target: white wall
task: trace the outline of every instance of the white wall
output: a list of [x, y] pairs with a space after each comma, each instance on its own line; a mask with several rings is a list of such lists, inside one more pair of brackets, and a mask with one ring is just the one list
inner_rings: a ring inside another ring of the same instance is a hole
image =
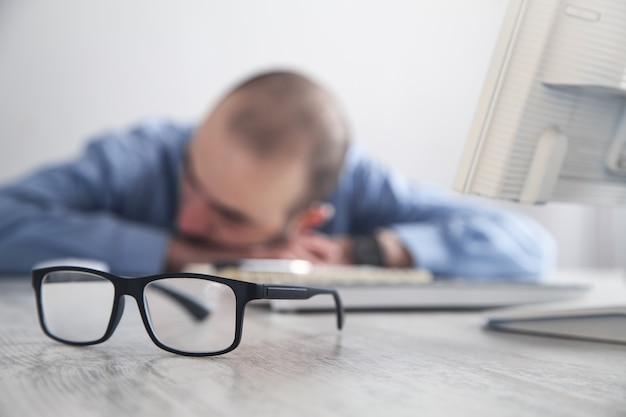
[[[505, 6], [505, 0], [381, 0], [377, 1], [335, 0], [298, 1], [282, 0], [131, 0], [90, 1], [86, 0], [0, 0], [0, 181], [6, 181], [45, 162], [67, 158], [79, 151], [87, 137], [105, 128], [121, 127], [149, 115], [164, 115], [180, 120], [194, 120], [202, 116], [223, 90], [242, 77], [265, 68], [287, 67], [306, 71], [332, 89], [346, 107], [356, 140], [411, 177], [449, 187], [452, 182]], [[561, 265], [571, 266], [610, 264], [622, 261], [601, 257], [593, 244], [598, 215], [594, 208], [553, 205], [546, 207], [523, 209], [537, 218], [556, 234], [561, 246]]]

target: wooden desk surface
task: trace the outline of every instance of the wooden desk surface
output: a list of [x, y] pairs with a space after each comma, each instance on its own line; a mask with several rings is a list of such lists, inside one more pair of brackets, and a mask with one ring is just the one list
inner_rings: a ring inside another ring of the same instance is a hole
[[570, 341], [483, 331], [485, 313], [348, 313], [343, 333], [336, 332], [332, 314], [276, 314], [257, 307], [247, 309], [242, 343], [235, 351], [217, 358], [191, 358], [171, 354], [154, 347], [140, 322], [135, 304], [127, 302], [125, 315], [112, 339], [98, 346], [83, 348], [66, 346], [46, 338], [37, 323], [33, 293], [27, 280], [0, 280], [0, 416], [176, 416], [433, 416], [626, 416], [626, 346]]

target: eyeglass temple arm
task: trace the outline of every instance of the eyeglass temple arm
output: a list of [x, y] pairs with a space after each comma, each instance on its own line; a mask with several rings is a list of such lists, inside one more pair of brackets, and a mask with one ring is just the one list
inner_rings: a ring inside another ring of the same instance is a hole
[[156, 289], [173, 300], [179, 303], [187, 312], [193, 316], [195, 320], [200, 321], [204, 319], [211, 314], [210, 310], [187, 295], [155, 282], [151, 286], [151, 288]]
[[337, 325], [338, 329], [342, 329], [344, 320], [344, 309], [339, 295], [337, 290], [317, 288], [296, 286], [268, 285], [263, 285], [263, 299], [308, 299], [319, 294], [329, 294], [333, 296], [335, 302], [337, 317]]

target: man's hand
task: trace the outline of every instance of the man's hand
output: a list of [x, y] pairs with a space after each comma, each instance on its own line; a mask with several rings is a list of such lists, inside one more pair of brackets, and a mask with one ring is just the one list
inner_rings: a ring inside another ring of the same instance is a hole
[[273, 245], [256, 247], [251, 250], [249, 256], [251, 258], [284, 259], [303, 259], [311, 262], [315, 264], [349, 264], [350, 260], [348, 243], [348, 239], [340, 238], [341, 239], [330, 238], [324, 235], [311, 232], [307, 232], [292, 236], [289, 240]]
[[[353, 263], [352, 252], [352, 240], [348, 237], [331, 237], [321, 234], [310, 232], [305, 232], [292, 235], [289, 239], [279, 243], [268, 245], [261, 245], [245, 249], [227, 249], [211, 247], [196, 243], [180, 238], [173, 238], [170, 245], [166, 267], [168, 271], [180, 271], [188, 263], [209, 263], [235, 261], [243, 259], [301, 259], [309, 261], [315, 264], [348, 265]], [[386, 229], [380, 229], [376, 234], [385, 258], [385, 266], [394, 267], [411, 267], [414, 262], [409, 253], [394, 233]]]
[[180, 271], [189, 263], [209, 263], [235, 261], [243, 259], [304, 259], [316, 264], [349, 264], [351, 260], [351, 249], [350, 240], [346, 238], [330, 238], [324, 235], [307, 232], [294, 235], [287, 240], [276, 244], [255, 246], [247, 249], [229, 249], [213, 247], [194, 242], [178, 237], [172, 239], [167, 257], [166, 269], [171, 272]]
[[[252, 250], [247, 257], [251, 258], [286, 259], [304, 259], [316, 264], [347, 265], [354, 263], [352, 252], [352, 240], [349, 236], [343, 237], [331, 237], [310, 232], [296, 235], [289, 240], [278, 245], [258, 247]], [[386, 267], [409, 268], [413, 266], [414, 262], [409, 252], [395, 234], [390, 229], [380, 229], [374, 234], [380, 245]]]

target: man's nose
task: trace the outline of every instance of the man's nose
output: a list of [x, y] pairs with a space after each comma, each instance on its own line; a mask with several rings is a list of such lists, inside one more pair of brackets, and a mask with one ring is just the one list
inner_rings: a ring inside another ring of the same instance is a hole
[[178, 225], [181, 233], [195, 237], [203, 238], [210, 234], [214, 227], [215, 223], [215, 217], [209, 208], [204, 204], [200, 204], [197, 202], [189, 202], [188, 204], [184, 204], [180, 209], [178, 221]]

